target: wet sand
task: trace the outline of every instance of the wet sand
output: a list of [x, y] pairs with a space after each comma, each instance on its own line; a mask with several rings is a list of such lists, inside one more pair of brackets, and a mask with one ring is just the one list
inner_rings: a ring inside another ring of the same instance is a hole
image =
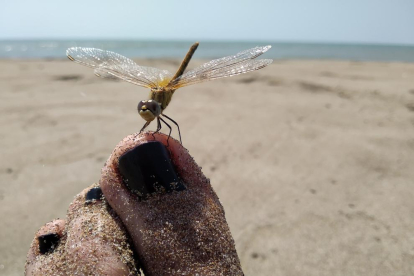
[[[270, 67], [249, 74], [187, 87], [177, 91], [166, 113], [180, 124], [183, 142], [209, 178], [222, 203], [246, 275], [414, 275], [414, 253], [412, 238], [414, 227], [414, 64], [337, 61], [275, 61]], [[59, 61], [0, 61], [0, 144], [1, 148], [0, 179], [0, 275], [22, 275], [26, 255], [35, 231], [53, 218], [65, 218], [67, 207], [77, 193], [99, 179], [102, 166], [117, 143], [126, 136], [139, 130], [144, 123], [135, 110], [138, 101], [147, 98], [148, 90], [123, 82], [112, 82], [95, 77], [91, 70], [65, 60]], [[175, 71], [179, 60], [140, 60], [139, 64]], [[172, 136], [179, 138], [175, 128]], [[201, 62], [195, 61], [190, 68]]]

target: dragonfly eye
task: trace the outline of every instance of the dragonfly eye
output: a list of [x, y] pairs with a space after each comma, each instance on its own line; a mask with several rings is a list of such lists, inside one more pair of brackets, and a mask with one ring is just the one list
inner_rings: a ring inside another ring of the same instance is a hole
[[154, 119], [158, 116], [159, 116], [161, 112], [161, 108], [159, 103], [157, 101], [151, 100], [147, 100], [143, 101], [140, 101], [137, 108], [139, 113], [145, 120], [149, 121]]

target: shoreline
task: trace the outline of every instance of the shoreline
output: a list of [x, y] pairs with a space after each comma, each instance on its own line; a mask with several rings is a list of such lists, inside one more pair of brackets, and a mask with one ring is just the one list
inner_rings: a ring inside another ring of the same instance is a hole
[[[277, 62], [345, 62], [366, 63], [381, 64], [388, 63], [395, 64], [393, 63], [410, 64], [414, 64], [414, 61], [389, 61], [371, 60], [367, 61], [363, 60], [344, 59], [324, 58], [315, 59], [297, 58], [272, 58], [274, 63]], [[69, 59], [65, 56], [66, 57], [56, 58], [53, 57], [49, 58], [0, 58], [0, 62], [57, 62], [66, 61]], [[181, 62], [184, 56], [181, 58], [153, 58], [131, 57], [127, 57], [133, 60], [139, 65], [139, 62], [158, 61], [163, 61], [167, 62], [176, 61]], [[190, 63], [190, 67], [194, 61], [198, 63], [207, 62], [216, 58], [192, 58]], [[257, 59], [265, 59], [269, 57], [264, 56]]]

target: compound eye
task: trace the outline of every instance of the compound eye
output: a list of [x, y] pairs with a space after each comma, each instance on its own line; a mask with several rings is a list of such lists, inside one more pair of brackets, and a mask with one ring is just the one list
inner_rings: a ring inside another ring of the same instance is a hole
[[159, 105], [156, 101], [151, 100], [147, 100], [145, 101], [140, 101], [138, 105], [138, 111], [146, 111], [148, 110], [155, 115], [158, 113]]
[[150, 100], [148, 101], [147, 101], [146, 105], [149, 110], [153, 113], [157, 113], [156, 112], [158, 108], [158, 103], [154, 101]]

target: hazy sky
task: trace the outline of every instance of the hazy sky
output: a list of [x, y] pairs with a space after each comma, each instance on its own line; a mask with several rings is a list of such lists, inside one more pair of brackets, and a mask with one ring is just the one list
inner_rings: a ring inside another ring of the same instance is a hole
[[150, 0], [140, 1], [70, 0], [66, 1], [54, 0], [28, 1], [14, 0], [1, 0], [0, 17], [0, 39], [29, 38], [100, 38], [135, 39], [236, 40], [293, 41], [318, 42], [346, 42], [414, 44], [414, 0], [286, 0], [257, 0], [251, 1], [237, 0], [212, 0], [196, 1]]

